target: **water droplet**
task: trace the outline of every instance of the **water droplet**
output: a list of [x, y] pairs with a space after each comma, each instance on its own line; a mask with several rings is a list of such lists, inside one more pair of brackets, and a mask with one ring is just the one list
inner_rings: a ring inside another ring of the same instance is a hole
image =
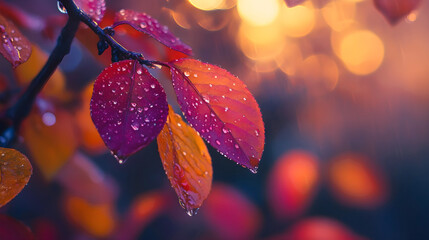
[[210, 101], [207, 97], [203, 97], [203, 98], [206, 103], [210, 103]]
[[179, 127], [183, 126], [179, 123], [177, 123], [177, 126]]
[[226, 112], [230, 109], [228, 107], [225, 107], [225, 112]]
[[255, 130], [255, 134], [258, 138], [259, 134], [259, 130]]
[[185, 76], [189, 77], [190, 75], [190, 73], [186, 71], [184, 73]]
[[138, 75], [141, 75], [142, 73], [141, 69], [138, 69], [137, 72]]
[[54, 114], [50, 112], [47, 112], [42, 115], [42, 119], [43, 123], [47, 126], [53, 126], [56, 122], [56, 118]]
[[225, 132], [225, 134], [229, 132], [230, 131], [226, 128], [223, 128], [222, 130], [224, 134]]
[[185, 157], [187, 154], [187, 153], [183, 151], [182, 153]]
[[67, 14], [67, 11], [63, 4], [59, 1], [57, 1], [57, 7], [60, 12], [64, 14]]
[[198, 77], [197, 73], [196, 73], [192, 76], [197, 77]]
[[144, 22], [140, 23], [140, 25], [141, 28], [146, 28], [147, 26], [148, 25]]
[[155, 88], [155, 84], [151, 84], [151, 88], [154, 89]]
[[131, 128], [136, 131], [139, 129], [139, 124], [135, 122], [131, 124]]
[[136, 107], [137, 104], [133, 102], [131, 104], [132, 107]]
[[168, 32], [168, 27], [167, 26], [163, 26], [162, 30], [165, 34], [166, 33]]
[[193, 208], [195, 209], [190, 209], [185, 212], [190, 216], [192, 216], [196, 215], [199, 209], [200, 208]]
[[221, 144], [219, 140], [217, 140], [214, 142], [218, 145], [220, 145]]
[[239, 148], [239, 145], [237, 144], [236, 143], [234, 147], [237, 149]]

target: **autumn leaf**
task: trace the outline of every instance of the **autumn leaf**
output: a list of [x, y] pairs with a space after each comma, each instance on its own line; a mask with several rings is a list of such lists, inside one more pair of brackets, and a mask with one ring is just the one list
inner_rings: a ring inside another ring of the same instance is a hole
[[288, 7], [293, 7], [298, 5], [304, 2], [306, 0], [285, 0], [286, 3]]
[[380, 206], [387, 199], [387, 184], [382, 173], [378, 171], [368, 158], [360, 154], [352, 153], [344, 153], [334, 158], [330, 164], [328, 173], [331, 187], [335, 194], [341, 202], [351, 206], [368, 208]]
[[421, 1], [422, 0], [374, 0], [374, 3], [376, 7], [387, 19], [391, 24], [395, 24], [401, 19], [409, 14], [418, 7]]
[[138, 31], [142, 32], [149, 35], [161, 43], [170, 48], [188, 55], [192, 55], [192, 51], [190, 47], [182, 42], [170, 32], [167, 26], [162, 25], [155, 19], [145, 13], [142, 13], [131, 10], [125, 10], [123, 9], [117, 13], [114, 25], [127, 24], [131, 26]]
[[89, 84], [81, 93], [80, 99], [81, 103], [75, 115], [76, 119], [77, 126], [79, 127], [80, 137], [80, 142], [85, 150], [92, 154], [98, 154], [102, 153], [107, 150], [105, 145], [93, 123], [90, 114], [90, 103], [93, 90], [93, 84]]
[[75, 225], [84, 230], [88, 233], [98, 238], [108, 237], [114, 230], [116, 226], [116, 213], [112, 202], [98, 204], [94, 204], [87, 201], [85, 199], [70, 195], [65, 197], [64, 202], [64, 210], [69, 220]]
[[90, 106], [92, 119], [101, 137], [107, 146], [112, 152], [121, 164], [127, 157], [149, 144], [157, 136], [164, 126], [168, 113], [168, 107], [164, 90], [155, 78], [151, 76], [149, 72], [136, 61], [130, 60], [123, 61], [114, 63], [105, 69], [97, 78], [94, 84], [94, 88]]
[[279, 217], [286, 217], [291, 218], [299, 216], [302, 214], [311, 202], [319, 177], [319, 165], [316, 157], [308, 152], [295, 150], [287, 153], [280, 157], [273, 167], [271, 173], [269, 174], [267, 190], [268, 190], [267, 197], [274, 214]]
[[31, 45], [29, 41], [25, 38], [14, 24], [5, 18], [0, 14], [0, 37], [1, 35], [0, 53], [11, 63], [14, 68], [27, 61], [31, 54]]
[[175, 190], [181, 204], [186, 210], [188, 215], [192, 216], [202, 204], [210, 192], [212, 179], [212, 171], [211, 158], [203, 141], [196, 131], [185, 123], [180, 116], [174, 113], [173, 109], [169, 106], [169, 113], [166, 124], [157, 139], [159, 151], [164, 169], [169, 179], [172, 186]]
[[106, 10], [105, 1], [103, 0], [74, 0], [76, 5], [80, 8], [94, 20], [98, 23], [100, 22], [103, 17]]
[[[27, 86], [34, 78], [39, 72], [42, 68], [48, 59], [48, 55], [36, 45], [32, 45], [33, 51], [28, 61], [22, 64], [14, 70], [15, 75], [18, 82], [21, 86]], [[57, 68], [48, 81], [41, 92], [43, 96], [58, 100], [65, 101], [69, 100], [71, 98], [71, 94], [66, 90], [65, 76], [59, 68]]]
[[192, 127], [196, 129], [207, 142], [227, 157], [243, 166], [249, 168], [252, 172], [256, 172], [264, 147], [264, 128], [261, 114], [257, 102], [241, 81], [237, 78], [222, 68], [192, 59], [180, 59], [170, 62], [173, 86], [177, 96], [178, 102], [184, 115]]
[[32, 167], [26, 156], [16, 150], [12, 149], [4, 148], [0, 148], [0, 208], [6, 204], [11, 200], [25, 187], [29, 180], [32, 173]]
[[76, 133], [75, 123], [71, 114], [68, 112], [59, 108], [55, 108], [43, 99], [39, 98], [37, 101], [37, 106], [23, 122], [20, 131], [25, 140], [25, 143], [31, 154], [32, 158], [46, 179], [51, 179], [63, 165], [72, 155], [75, 151], [78, 145], [78, 137]]
[[255, 236], [261, 226], [261, 214], [256, 206], [241, 193], [235, 189], [226, 185], [214, 184], [210, 197], [207, 200], [204, 207], [201, 212], [205, 219], [216, 235], [215, 239], [236, 240], [255, 239]]
[[8, 240], [35, 240], [34, 236], [30, 229], [27, 226], [13, 218], [5, 215], [0, 214], [0, 235], [1, 239]]

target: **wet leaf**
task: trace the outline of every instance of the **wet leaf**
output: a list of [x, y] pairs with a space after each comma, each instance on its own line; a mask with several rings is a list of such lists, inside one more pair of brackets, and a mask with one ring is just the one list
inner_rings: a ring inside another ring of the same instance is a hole
[[310, 203], [314, 194], [315, 188], [319, 178], [319, 168], [317, 158], [311, 154], [304, 151], [296, 150], [287, 153], [279, 158], [273, 167], [269, 176], [267, 189], [268, 191], [268, 199], [274, 214], [279, 217], [287, 217], [292, 218], [303, 214]]
[[29, 180], [32, 173], [32, 167], [26, 156], [14, 149], [0, 148], [0, 208], [6, 204], [11, 200], [25, 187]]
[[83, 146], [85, 150], [92, 154], [98, 154], [102, 153], [107, 150], [105, 145], [93, 123], [90, 114], [90, 103], [93, 90], [93, 84], [89, 84], [81, 93], [81, 104], [75, 115], [80, 132], [80, 142]]
[[247, 89], [243, 82], [222, 68], [191, 59], [179, 59], [170, 63], [174, 90], [175, 90], [180, 107], [191, 126], [196, 129], [207, 142], [227, 157], [236, 162], [248, 168], [253, 172], [256, 172], [264, 147], [264, 128], [262, 118], [259, 107], [255, 99]]
[[360, 154], [346, 153], [338, 156], [331, 161], [329, 172], [329, 177], [332, 189], [340, 201], [348, 205], [360, 207], [376, 207], [383, 203], [386, 199], [387, 191], [386, 182], [384, 179], [383, 174], [376, 169], [368, 158]]
[[116, 215], [113, 203], [92, 204], [84, 199], [78, 197], [72, 196], [65, 196], [64, 209], [67, 216], [71, 222], [77, 226], [93, 236], [100, 238], [109, 236], [113, 231], [116, 225]]
[[[23, 86], [27, 86], [39, 72], [41, 70], [48, 58], [48, 55], [37, 46], [33, 45], [32, 47], [33, 51], [28, 61], [16, 68], [14, 72], [17, 80], [19, 84]], [[65, 77], [62, 72], [58, 67], [49, 80], [46, 84], [41, 92], [43, 96], [55, 99], [66, 101], [71, 98], [71, 94], [66, 91]]]
[[161, 43], [170, 48], [184, 53], [188, 55], [192, 55], [192, 51], [190, 47], [182, 42], [169, 31], [167, 26], [162, 25], [155, 19], [145, 13], [142, 13], [131, 10], [122, 10], [117, 13], [115, 21], [117, 23], [121, 22], [127, 24], [128, 24], [138, 31], [142, 32], [149, 35]]
[[204, 142], [195, 130], [186, 124], [179, 115], [175, 114], [170, 106], [169, 113], [165, 126], [157, 138], [159, 151], [163, 166], [172, 186], [175, 190], [181, 204], [190, 216], [194, 214], [202, 204], [210, 192], [212, 180], [212, 171], [211, 158], [206, 147]]
[[111, 202], [115, 200], [117, 196], [117, 186], [112, 178], [103, 173], [93, 162], [81, 153], [76, 153], [71, 158], [62, 168], [57, 175], [56, 179], [60, 182], [63, 187], [75, 196], [80, 197], [91, 203], [97, 204]]
[[11, 217], [4, 215], [0, 215], [0, 235], [1, 239], [8, 240], [33, 240], [35, 239], [31, 231], [27, 226]]
[[229, 239], [234, 240], [255, 239], [255, 236], [260, 227], [261, 221], [261, 215], [255, 205], [239, 192], [233, 188], [223, 185], [218, 184], [213, 186], [212, 191], [204, 206], [201, 210], [201, 214], [204, 216], [218, 238], [214, 239]]
[[51, 179], [64, 164], [64, 163], [68, 161], [75, 151], [78, 145], [78, 137], [76, 133], [75, 123], [72, 114], [66, 111], [49, 105], [49, 103], [41, 99], [38, 99], [37, 106], [23, 122], [20, 131], [21, 134], [25, 140], [25, 143], [31, 154], [31, 158], [47, 180]]
[[91, 109], [91, 117], [103, 140], [121, 164], [127, 157], [149, 144], [157, 136], [164, 126], [168, 113], [168, 107], [164, 90], [155, 78], [151, 76], [149, 72], [136, 61], [127, 60], [114, 63], [105, 69], [97, 78], [94, 84], [94, 88], [90, 107]]
[[86, 13], [94, 20], [98, 23], [100, 22], [103, 17], [106, 10], [105, 1], [103, 0], [74, 0], [74, 1], [79, 8], [80, 8]]
[[293, 7], [298, 5], [304, 2], [306, 0], [285, 0], [286, 3], [288, 7]]
[[126, 214], [124, 219], [121, 225], [117, 229], [114, 239], [129, 240], [138, 239], [140, 233], [148, 223], [162, 213], [168, 205], [168, 202], [164, 194], [157, 192], [150, 192], [137, 197], [132, 203], [130, 208]]
[[421, 1], [422, 0], [374, 0], [374, 3], [376, 7], [387, 19], [391, 24], [395, 24], [401, 19], [409, 14], [418, 7]]
[[31, 43], [25, 38], [14, 24], [5, 18], [0, 14], [0, 53], [11, 63], [14, 68], [27, 61], [31, 54]]

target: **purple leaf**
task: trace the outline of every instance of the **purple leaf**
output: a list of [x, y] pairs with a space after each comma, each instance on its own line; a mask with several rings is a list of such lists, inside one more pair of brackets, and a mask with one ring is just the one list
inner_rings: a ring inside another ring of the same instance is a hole
[[177, 96], [178, 102], [184, 115], [193, 128], [195, 128], [206, 141], [227, 157], [236, 162], [248, 168], [253, 172], [256, 172], [264, 147], [264, 127], [260, 110], [256, 101], [243, 83], [239, 79], [220, 67], [208, 64], [192, 59], [179, 59], [174, 61], [170, 62], [173, 86]]
[[98, 23], [100, 22], [103, 17], [106, 10], [105, 4], [105, 0], [74, 0], [77, 6], [80, 8]]
[[155, 139], [165, 124], [168, 113], [168, 106], [164, 90], [155, 78], [151, 76], [149, 72], [136, 61], [132, 60], [124, 60], [110, 65], [98, 76], [94, 84], [94, 88], [90, 106], [92, 119], [102, 139], [121, 164], [129, 156], [147, 145], [154, 139]]
[[136, 12], [132, 10], [125, 10], [123, 9], [116, 14], [114, 26], [121, 24], [127, 24], [139, 31], [149, 35], [161, 43], [170, 48], [177, 51], [184, 53], [188, 55], [192, 55], [192, 48], [182, 42], [169, 31], [167, 26], [162, 25], [155, 19], [145, 13]]
[[293, 7], [298, 5], [304, 2], [306, 0], [285, 0], [286, 3], [288, 7]]
[[16, 26], [1, 15], [0, 16], [0, 54], [4, 56], [12, 65], [15, 68], [21, 64], [27, 61], [31, 54], [31, 45], [29, 41], [22, 35]]

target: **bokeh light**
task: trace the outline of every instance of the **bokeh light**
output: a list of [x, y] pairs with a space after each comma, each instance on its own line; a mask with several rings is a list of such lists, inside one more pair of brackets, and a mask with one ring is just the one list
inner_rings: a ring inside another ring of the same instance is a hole
[[258, 0], [237, 0], [237, 9], [240, 16], [243, 20], [253, 25], [258, 26], [264, 26], [269, 24], [273, 22], [277, 17], [279, 13], [280, 7], [280, 0], [266, 0], [262, 1]]
[[309, 4], [304, 5], [299, 5], [295, 7], [289, 8], [284, 5], [281, 9], [281, 13], [280, 14], [284, 32], [287, 36], [296, 37], [302, 37], [310, 33], [314, 27], [315, 23], [315, 15], [313, 7]]
[[188, 0], [193, 6], [199, 9], [207, 11], [214, 10], [216, 9], [223, 4], [224, 0]]

